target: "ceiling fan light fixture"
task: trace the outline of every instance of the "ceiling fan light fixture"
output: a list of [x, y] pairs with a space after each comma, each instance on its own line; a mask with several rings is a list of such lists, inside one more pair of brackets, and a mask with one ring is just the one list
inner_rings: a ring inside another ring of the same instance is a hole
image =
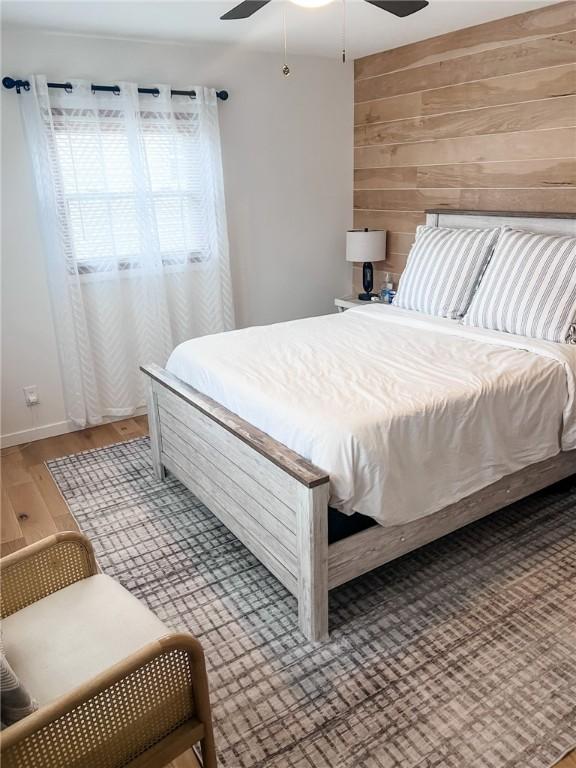
[[315, 8], [327, 5], [334, 0], [290, 0], [295, 4], [307, 8]]

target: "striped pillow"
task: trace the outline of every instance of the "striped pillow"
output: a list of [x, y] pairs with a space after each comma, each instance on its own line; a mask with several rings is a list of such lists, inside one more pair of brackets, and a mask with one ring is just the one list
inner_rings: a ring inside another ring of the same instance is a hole
[[0, 652], [0, 701], [1, 721], [4, 726], [10, 725], [20, 720], [38, 709], [38, 705], [28, 692], [14, 672], [6, 658], [4, 653]]
[[500, 228], [484, 229], [460, 229], [426, 226], [420, 226], [417, 231], [416, 238], [409, 255], [407, 265], [400, 280], [394, 303], [399, 307], [454, 319], [462, 317], [466, 312], [486, 264], [490, 257], [500, 232]]
[[506, 228], [501, 236], [492, 259], [486, 270], [479, 288], [463, 321], [465, 325], [487, 328], [540, 339], [568, 343], [576, 343], [576, 237], [538, 234]]

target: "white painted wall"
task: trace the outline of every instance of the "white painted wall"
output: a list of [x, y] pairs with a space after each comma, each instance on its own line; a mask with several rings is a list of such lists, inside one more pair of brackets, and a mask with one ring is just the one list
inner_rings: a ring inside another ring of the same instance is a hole
[[[131, 79], [141, 84], [164, 82], [183, 88], [199, 84], [229, 89], [231, 97], [220, 109], [224, 168], [237, 322], [241, 326], [274, 322], [333, 311], [333, 297], [349, 290], [350, 273], [344, 259], [346, 230], [351, 224], [353, 89], [352, 65], [344, 66], [335, 59], [296, 56], [291, 59], [293, 75], [286, 80], [281, 73], [281, 55], [242, 52], [238, 47], [210, 45], [197, 46], [65, 35], [20, 28], [3, 30], [2, 75], [20, 76], [39, 72], [56, 81], [81, 76], [102, 84]], [[18, 95], [2, 90], [2, 432], [4, 445], [66, 431], [64, 404], [31, 175], [18, 106]], [[38, 384], [41, 404], [31, 410], [24, 405], [22, 386]]]

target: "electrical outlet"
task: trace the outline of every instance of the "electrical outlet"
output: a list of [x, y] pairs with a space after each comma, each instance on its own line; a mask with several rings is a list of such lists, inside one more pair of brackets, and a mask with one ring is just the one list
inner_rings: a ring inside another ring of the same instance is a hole
[[40, 400], [39, 401], [38, 389], [36, 385], [31, 385], [23, 388], [26, 405], [29, 407], [31, 407], [39, 404]]

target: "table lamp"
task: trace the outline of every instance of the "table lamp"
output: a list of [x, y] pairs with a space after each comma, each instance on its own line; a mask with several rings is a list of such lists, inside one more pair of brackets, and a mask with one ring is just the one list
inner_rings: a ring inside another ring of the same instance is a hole
[[347, 232], [346, 260], [350, 262], [363, 263], [363, 285], [364, 293], [358, 294], [358, 299], [364, 301], [370, 301], [373, 295], [372, 291], [374, 283], [373, 276], [373, 266], [372, 262], [385, 260], [386, 254], [386, 231], [365, 229], [363, 230], [353, 230]]

